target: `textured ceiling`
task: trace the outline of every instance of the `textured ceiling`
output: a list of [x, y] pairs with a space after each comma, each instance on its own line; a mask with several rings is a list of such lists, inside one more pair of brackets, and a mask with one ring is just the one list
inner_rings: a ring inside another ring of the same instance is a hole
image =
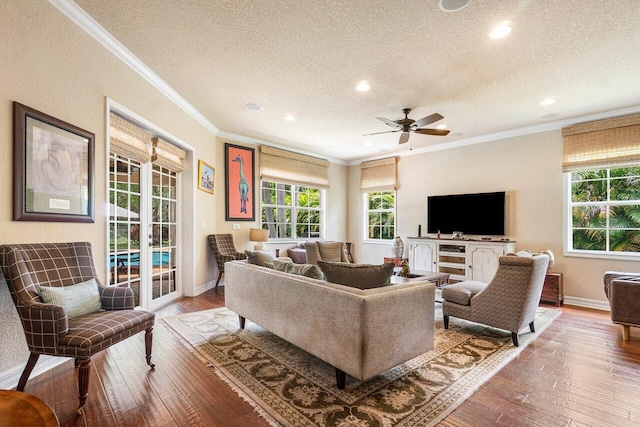
[[[326, 0], [153, 0], [76, 0], [77, 4], [221, 130], [347, 161], [460, 140], [640, 105], [640, 0], [473, 1], [459, 12], [441, 12], [437, 0], [332, 1]], [[368, 136], [362, 134], [390, 130], [375, 118], [401, 119], [404, 106], [414, 109], [409, 118], [417, 119], [438, 111], [452, 132], [446, 137], [411, 134], [410, 144], [398, 145], [398, 133]], [[487, 36], [493, 26], [508, 19], [513, 23], [513, 32], [505, 39], [493, 40]], [[362, 94], [353, 89], [362, 79], [370, 82], [371, 90]], [[265, 108], [260, 112], [250, 111], [244, 105], [255, 102]], [[540, 100], [555, 96], [557, 103], [541, 107]], [[297, 118], [293, 122], [282, 120], [288, 112]]]

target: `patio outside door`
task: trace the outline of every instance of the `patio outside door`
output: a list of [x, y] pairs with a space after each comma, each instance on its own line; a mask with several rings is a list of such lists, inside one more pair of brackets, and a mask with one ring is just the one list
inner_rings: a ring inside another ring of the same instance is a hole
[[178, 190], [178, 173], [167, 168], [149, 162], [142, 163], [119, 154], [110, 153], [109, 172], [109, 196], [110, 202], [109, 225], [109, 281], [111, 285], [130, 287], [134, 292], [136, 305], [146, 309], [153, 309], [173, 299], [180, 290], [178, 284], [178, 239], [179, 225], [177, 215], [179, 211]]

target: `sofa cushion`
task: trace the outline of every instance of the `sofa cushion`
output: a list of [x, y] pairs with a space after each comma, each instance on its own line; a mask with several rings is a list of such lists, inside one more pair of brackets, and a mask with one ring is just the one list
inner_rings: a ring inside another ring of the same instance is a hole
[[286, 259], [288, 260], [276, 259], [273, 262], [273, 269], [284, 272], [321, 280], [324, 280], [324, 276], [318, 266], [310, 264], [296, 264], [289, 258]]
[[447, 301], [461, 305], [470, 305], [471, 298], [486, 288], [487, 284], [479, 281], [465, 281], [446, 286], [442, 290], [442, 298]]
[[68, 319], [72, 319], [82, 315], [101, 311], [102, 309], [100, 293], [97, 281], [91, 278], [90, 280], [69, 286], [52, 287], [44, 286], [40, 286], [40, 297], [44, 303], [59, 305], [65, 309]]
[[251, 264], [263, 266], [267, 263], [273, 262], [274, 256], [270, 253], [266, 251], [253, 251], [245, 250], [245, 254], [247, 255], [247, 261]]
[[370, 289], [390, 285], [390, 278], [393, 273], [394, 266], [394, 262], [386, 263], [381, 265], [363, 264], [355, 264], [340, 262], [332, 262], [318, 261], [318, 265], [328, 282], [336, 283], [361, 289]]

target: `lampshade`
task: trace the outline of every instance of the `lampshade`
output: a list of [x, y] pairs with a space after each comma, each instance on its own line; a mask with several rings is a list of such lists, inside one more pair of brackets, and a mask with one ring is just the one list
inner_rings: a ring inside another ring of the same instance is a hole
[[264, 246], [261, 242], [267, 242], [269, 237], [269, 230], [265, 229], [259, 229], [251, 228], [250, 231], [249, 241], [259, 242], [254, 245], [254, 250], [263, 250]]

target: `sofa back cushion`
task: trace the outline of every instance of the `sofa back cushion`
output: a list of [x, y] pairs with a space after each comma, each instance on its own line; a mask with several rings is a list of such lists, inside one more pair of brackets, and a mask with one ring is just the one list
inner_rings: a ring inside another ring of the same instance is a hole
[[326, 280], [330, 282], [362, 289], [370, 289], [389, 285], [395, 264], [391, 262], [379, 265], [365, 264], [355, 264], [340, 262], [332, 262], [318, 261], [318, 265], [324, 275]]

